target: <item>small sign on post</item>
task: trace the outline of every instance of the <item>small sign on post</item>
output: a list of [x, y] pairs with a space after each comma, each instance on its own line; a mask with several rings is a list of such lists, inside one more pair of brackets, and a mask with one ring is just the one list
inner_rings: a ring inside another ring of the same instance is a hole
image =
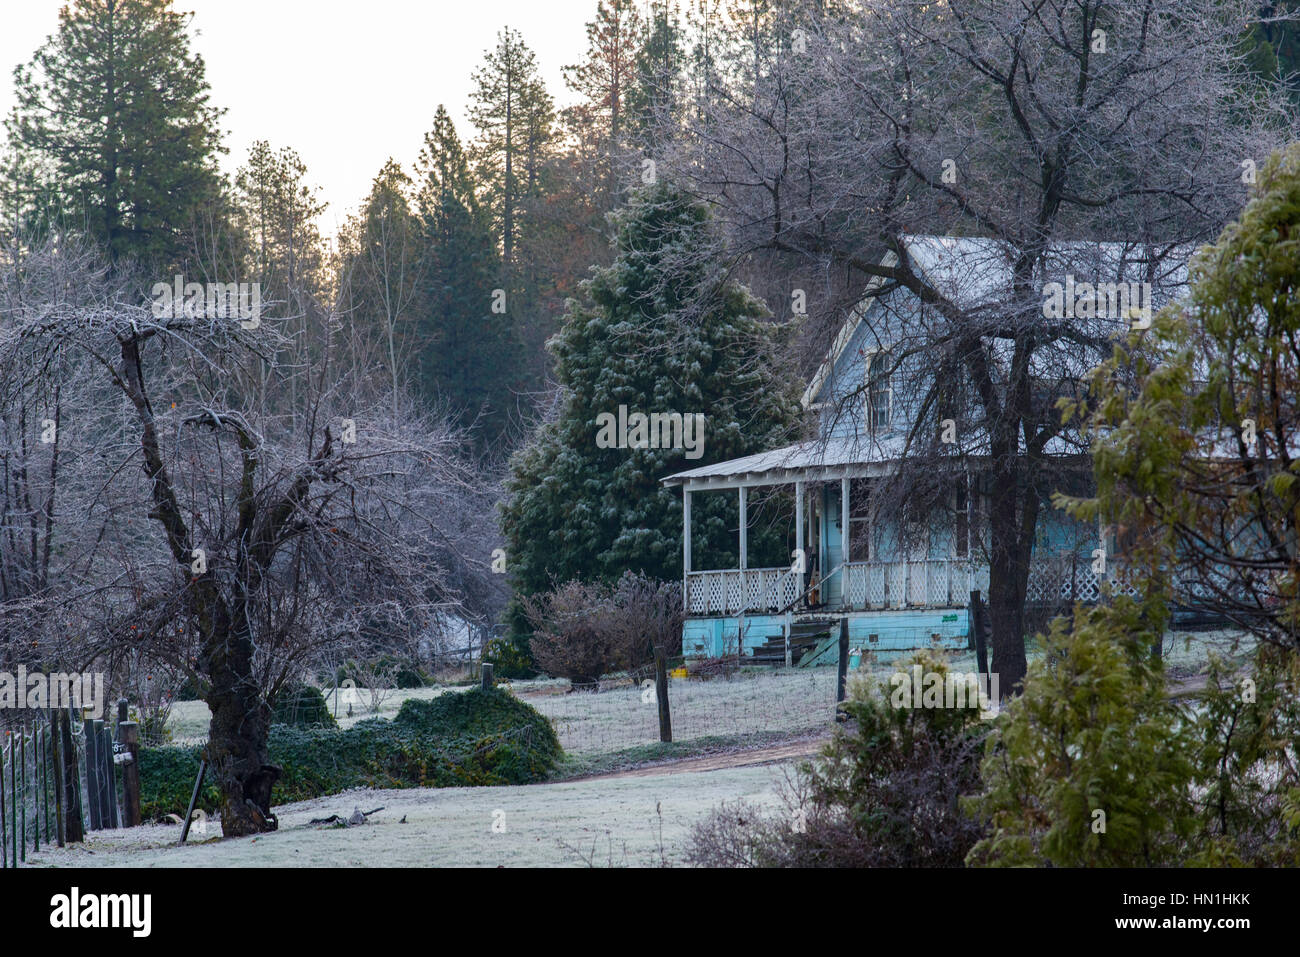
[[114, 759], [120, 758], [122, 767], [124, 825], [128, 827], [138, 826], [141, 822], [140, 785], [137, 757], [138, 753], [139, 730], [136, 722], [126, 721], [119, 724], [120, 744], [121, 751]]
[[102, 730], [102, 743], [101, 752], [103, 767], [102, 787], [103, 791], [103, 815], [106, 826], [115, 829], [120, 826], [120, 819], [116, 793], [116, 745], [112, 738], [112, 730], [105, 726]]

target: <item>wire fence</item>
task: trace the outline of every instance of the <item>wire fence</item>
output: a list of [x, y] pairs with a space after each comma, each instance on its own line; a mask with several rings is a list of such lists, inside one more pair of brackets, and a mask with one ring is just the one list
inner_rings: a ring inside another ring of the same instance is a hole
[[45, 845], [82, 841], [86, 831], [120, 827], [124, 821], [122, 785], [116, 769], [124, 759], [120, 722], [116, 741], [112, 725], [100, 720], [84, 719], [75, 708], [40, 711], [41, 717], [5, 730], [0, 748], [0, 867], [16, 868]]
[[[834, 722], [838, 674], [834, 668], [811, 669], [744, 671], [703, 680], [691, 677], [670, 677], [668, 693], [673, 742], [683, 742], [716, 739], [723, 743], [767, 735], [776, 738], [824, 730]], [[531, 685], [520, 682], [513, 693], [549, 718], [565, 751], [578, 755], [609, 753], [656, 743], [661, 739], [653, 668], [611, 681], [602, 682], [599, 691], [570, 691], [557, 684]]]

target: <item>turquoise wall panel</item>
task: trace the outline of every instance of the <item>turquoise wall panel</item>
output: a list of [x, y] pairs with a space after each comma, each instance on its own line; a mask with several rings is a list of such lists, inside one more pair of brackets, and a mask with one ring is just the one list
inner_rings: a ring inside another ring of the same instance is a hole
[[[740, 618], [734, 616], [722, 618], [691, 618], [686, 620], [683, 627], [682, 653], [689, 657], [720, 657], [726, 652], [735, 653], [737, 635], [741, 626]], [[744, 650], [747, 655], [771, 638], [783, 635], [784, 618], [775, 616], [746, 616], [744, 620]]]
[[[968, 611], [964, 609], [916, 609], [861, 612], [848, 614], [850, 648], [877, 651], [902, 651], [926, 647], [942, 647], [948, 650], [961, 650], [967, 647], [970, 628]], [[692, 618], [684, 622], [682, 652], [687, 657], [717, 657], [723, 655], [724, 647], [733, 650], [740, 623], [737, 617], [721, 618]], [[746, 617], [744, 646], [746, 655], [768, 641], [783, 635], [784, 618], [769, 615]]]

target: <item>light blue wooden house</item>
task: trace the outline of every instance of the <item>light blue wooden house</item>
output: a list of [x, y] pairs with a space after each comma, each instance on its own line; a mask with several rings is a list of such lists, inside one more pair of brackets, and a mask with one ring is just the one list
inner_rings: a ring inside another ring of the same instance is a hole
[[[981, 469], [983, 435], [963, 435], [953, 446], [946, 502], [906, 519], [875, 506], [879, 492], [906, 453], [918, 395], [924, 394], [928, 370], [923, 355], [894, 361], [937, 318], [909, 290], [873, 283], [839, 331], [802, 398], [817, 420], [817, 437], [803, 443], [680, 472], [660, 481], [682, 488], [686, 619], [681, 650], [688, 657], [741, 653], [769, 663], [834, 663], [838, 654], [830, 636], [847, 620], [853, 657], [865, 650], [900, 651], [929, 645], [961, 650], [971, 641], [970, 592], [987, 595], [989, 575], [980, 520], [987, 488]], [[1093, 332], [1120, 333], [1185, 288], [1187, 253], [1118, 243], [1078, 243], [1053, 246], [1035, 294], [1051, 289], [1063, 293], [1067, 320]], [[1097, 526], [1085, 527], [1046, 502], [1040, 513], [1026, 604], [1057, 608], [1099, 597], [1102, 579], [1115, 573], [1113, 561], [1102, 576], [1093, 572], [1093, 551], [1102, 541], [1113, 556], [1115, 543]], [[913, 267], [965, 310], [994, 309], [1007, 298], [1011, 273], [1007, 252], [991, 239], [914, 236], [902, 243]], [[691, 568], [691, 501], [700, 494], [736, 495], [739, 503], [738, 568]], [[755, 497], [793, 486], [795, 554], [789, 567], [753, 568], [747, 562], [749, 517]], [[1101, 359], [1101, 351], [1040, 353], [1043, 381], [1080, 373]], [[1089, 469], [1087, 449], [1074, 434], [1064, 434], [1048, 443], [1047, 453]], [[1003, 357], [1000, 340], [992, 340], [991, 352], [999, 362]], [[1044, 317], [1059, 305], [1045, 298]]]

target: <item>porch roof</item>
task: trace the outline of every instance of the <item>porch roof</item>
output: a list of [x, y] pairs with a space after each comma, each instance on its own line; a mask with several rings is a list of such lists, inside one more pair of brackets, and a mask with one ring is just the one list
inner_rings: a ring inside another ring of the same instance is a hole
[[714, 488], [735, 488], [789, 483], [796, 481], [814, 481], [885, 474], [888, 464], [900, 458], [905, 449], [906, 436], [900, 432], [889, 435], [860, 439], [837, 438], [813, 440], [680, 472], [660, 479], [665, 486], [685, 486], [691, 490]]
[[[908, 435], [900, 429], [880, 436], [856, 434], [849, 437], [837, 436], [812, 440], [672, 474], [659, 480], [666, 486], [685, 486], [687, 490], [727, 489], [792, 483], [798, 481], [825, 481], [849, 478], [886, 476], [908, 453]], [[986, 458], [991, 450], [987, 433], [979, 428], [973, 436], [944, 447], [954, 461]], [[1047, 440], [1044, 455], [1062, 458], [1086, 454], [1087, 446], [1074, 431], [1068, 430]], [[1021, 434], [1019, 452], [1024, 453], [1024, 442]]]

